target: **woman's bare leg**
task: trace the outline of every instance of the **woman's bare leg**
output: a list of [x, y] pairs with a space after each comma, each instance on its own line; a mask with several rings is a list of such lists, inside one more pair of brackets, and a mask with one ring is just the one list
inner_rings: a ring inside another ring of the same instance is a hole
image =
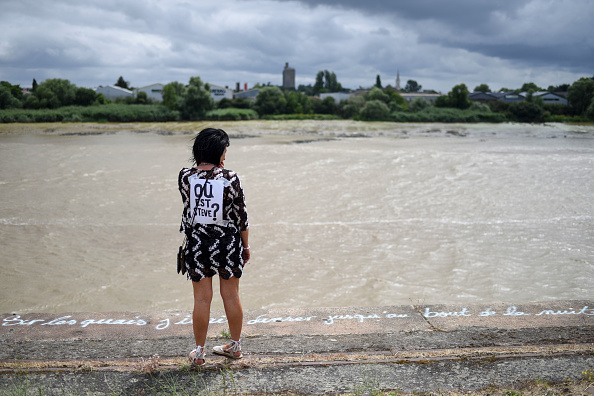
[[212, 282], [212, 278], [208, 277], [196, 282], [192, 282], [193, 286], [194, 296], [193, 323], [193, 328], [196, 345], [204, 346], [206, 339], [210, 317], [210, 308], [213, 295]]
[[[243, 311], [239, 295], [239, 279], [235, 277], [232, 277], [227, 280], [220, 278], [220, 292], [223, 300], [226, 316], [228, 321], [231, 338], [232, 340], [239, 341], [241, 336], [243, 319]], [[236, 355], [240, 356], [240, 352], [236, 352]], [[230, 345], [225, 345], [226, 350]]]

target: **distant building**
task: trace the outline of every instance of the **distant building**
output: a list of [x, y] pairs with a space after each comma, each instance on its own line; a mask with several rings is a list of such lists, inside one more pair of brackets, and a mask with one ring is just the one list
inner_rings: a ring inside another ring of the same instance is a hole
[[217, 102], [224, 98], [231, 100], [233, 99], [233, 90], [230, 89], [226, 87], [216, 86], [218, 85], [209, 84], [210, 86], [210, 93], [212, 98]]
[[362, 96], [368, 94], [371, 90], [372, 89], [367, 89], [361, 88], [350, 92], [351, 97], [352, 96]]
[[514, 103], [523, 101], [526, 99], [523, 95], [510, 92], [486, 92], [488, 93], [480, 92], [473, 92], [468, 94], [468, 99], [472, 101], [476, 101], [485, 103], [486, 102], [501, 101], [509, 103]]
[[134, 92], [117, 86], [111, 85], [106, 86], [99, 86], [95, 88], [95, 92], [99, 94], [103, 94], [104, 97], [109, 100], [114, 100], [119, 98], [134, 97]]
[[396, 82], [395, 89], [398, 91], [402, 90], [401, 89], [400, 84], [400, 80], [399, 71], [398, 69], [397, 72]]
[[138, 88], [134, 90], [135, 94], [138, 95], [138, 92], [144, 92], [148, 95], [147, 96], [148, 99], [152, 99], [158, 101], [162, 101], [163, 99], [163, 94], [164, 84], [156, 83], [144, 87]]
[[503, 93], [495, 93], [493, 94], [498, 95], [498, 99], [499, 101], [503, 101], [509, 103], [514, 103], [521, 102], [525, 100], [525, 98], [523, 95], [514, 93], [512, 92], [505, 92]]
[[283, 72], [283, 82], [282, 87], [286, 89], [295, 89], [295, 69], [290, 67], [289, 66], [288, 62], [286, 62]]
[[[546, 91], [533, 92], [533, 97], [542, 97], [544, 104], [549, 104], [568, 105], [568, 100], [564, 97], [559, 94]], [[525, 97], [528, 95], [525, 91], [519, 95], [523, 95]]]
[[346, 100], [350, 98], [351, 94], [346, 92], [336, 92], [334, 93], [320, 93], [320, 99], [325, 99], [326, 97], [330, 97], [334, 98], [334, 99], [337, 104], [341, 102], [342, 100]]
[[409, 103], [415, 99], [420, 98], [427, 100], [430, 103], [435, 103], [436, 99], [440, 96], [442, 96], [442, 95], [433, 91], [429, 92], [400, 92], [400, 95]]
[[234, 98], [254, 99], [255, 99], [258, 94], [260, 90], [259, 88], [253, 88], [253, 89], [237, 92], [234, 93]]
[[487, 92], [482, 92], [478, 91], [480, 92], [473, 92], [468, 94], [468, 99], [474, 101], [486, 103], [487, 102], [492, 102], [500, 100], [500, 98], [503, 94], [499, 93]]

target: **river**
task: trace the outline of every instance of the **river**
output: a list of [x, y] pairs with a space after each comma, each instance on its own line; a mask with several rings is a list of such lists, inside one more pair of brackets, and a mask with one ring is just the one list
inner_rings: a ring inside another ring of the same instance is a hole
[[[247, 199], [252, 257], [240, 284], [244, 309], [307, 307], [333, 307], [540, 301], [594, 298], [594, 125], [451, 124], [404, 124], [345, 121], [249, 121], [212, 123], [64, 124], [0, 124], [0, 275], [0, 313], [103, 311], [192, 310], [192, 284], [175, 272], [175, 255], [182, 238], [178, 231], [182, 204], [177, 188], [178, 169], [189, 166], [191, 139], [201, 128], [210, 125], [223, 128], [232, 136], [225, 166], [239, 173]], [[219, 295], [215, 295], [212, 309], [223, 309]]]

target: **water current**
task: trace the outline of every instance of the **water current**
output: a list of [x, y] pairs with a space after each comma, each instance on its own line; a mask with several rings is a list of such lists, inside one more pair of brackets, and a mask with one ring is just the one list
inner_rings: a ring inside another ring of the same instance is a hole
[[[594, 298], [594, 126], [491, 124], [403, 124], [344, 121], [250, 121], [213, 124], [232, 135], [225, 166], [239, 173], [247, 199], [253, 256], [240, 283], [243, 308], [335, 307], [416, 304], [462, 304], [484, 302], [522, 302]], [[64, 124], [0, 125], [0, 313], [103, 311], [192, 310], [192, 284], [175, 272], [175, 254], [183, 237], [178, 232], [181, 208], [176, 179], [180, 168], [189, 166], [191, 139], [206, 123], [168, 123], [160, 124]], [[215, 295], [213, 309], [222, 309], [221, 298]]]

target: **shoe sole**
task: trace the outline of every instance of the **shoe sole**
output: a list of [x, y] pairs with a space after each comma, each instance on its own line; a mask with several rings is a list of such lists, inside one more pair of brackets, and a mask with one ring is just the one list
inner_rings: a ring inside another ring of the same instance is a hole
[[218, 355], [227, 357], [233, 359], [239, 359], [243, 358], [243, 354], [236, 356], [231, 353], [218, 352], [213, 350], [213, 354], [214, 353]]

